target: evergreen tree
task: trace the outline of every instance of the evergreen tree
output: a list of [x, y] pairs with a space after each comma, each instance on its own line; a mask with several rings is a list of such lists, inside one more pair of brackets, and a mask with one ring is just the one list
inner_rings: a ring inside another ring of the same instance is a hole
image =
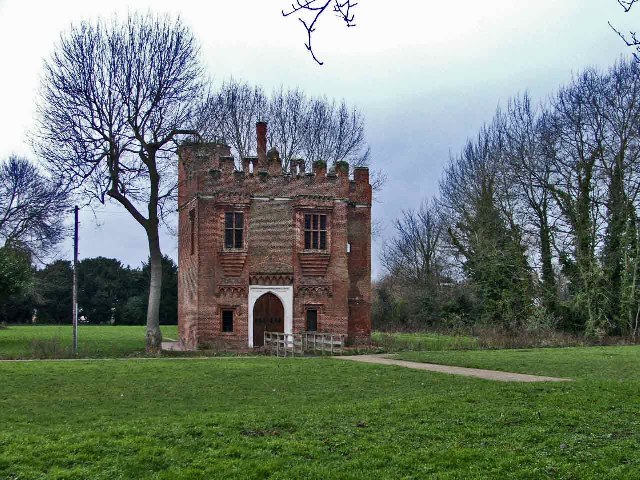
[[70, 324], [72, 321], [72, 291], [73, 273], [71, 261], [57, 260], [35, 273], [36, 293], [34, 306], [37, 310], [37, 322], [44, 323]]
[[465, 259], [463, 267], [475, 288], [479, 299], [480, 319], [486, 323], [500, 326], [507, 329], [518, 329], [529, 319], [533, 308], [531, 273], [521, 241], [519, 232], [514, 228], [510, 228], [503, 219], [495, 205], [493, 189], [489, 181], [483, 181], [474, 210], [457, 223], [457, 234], [450, 230], [453, 243]]

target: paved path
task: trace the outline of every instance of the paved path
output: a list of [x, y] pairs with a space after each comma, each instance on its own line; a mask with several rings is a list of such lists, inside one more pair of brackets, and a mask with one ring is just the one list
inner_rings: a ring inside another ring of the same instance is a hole
[[368, 363], [402, 366], [403, 367], [451, 374], [505, 382], [560, 382], [573, 381], [572, 379], [541, 376], [481, 369], [460, 367], [400, 360], [390, 358], [385, 354], [379, 355], [361, 355], [332, 357], [337, 359]]

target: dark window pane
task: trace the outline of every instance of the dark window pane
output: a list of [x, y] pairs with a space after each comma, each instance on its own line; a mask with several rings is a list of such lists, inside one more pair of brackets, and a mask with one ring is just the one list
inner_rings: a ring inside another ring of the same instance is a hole
[[305, 231], [305, 249], [310, 249], [311, 247], [311, 236], [310, 231]]
[[225, 332], [233, 332], [233, 310], [224, 310], [222, 313], [222, 331]]
[[225, 228], [233, 228], [233, 214], [234, 213], [229, 212], [225, 213]]
[[234, 230], [232, 229], [225, 229], [225, 248], [233, 248], [233, 234]]
[[318, 215], [312, 215], [313, 225], [313, 229], [318, 229]]
[[311, 215], [307, 214], [305, 214], [305, 229], [309, 230], [311, 227]]
[[235, 248], [242, 248], [243, 244], [243, 230], [241, 229], [236, 229], [235, 232]]
[[235, 228], [243, 228], [243, 213], [235, 213]]
[[314, 309], [310, 309], [306, 311], [307, 317], [306, 319], [307, 323], [307, 331], [317, 331], [317, 310]]
[[325, 250], [326, 248], [326, 231], [321, 231], [320, 234], [320, 243], [319, 247], [321, 250]]
[[320, 229], [322, 230], [326, 230], [326, 215], [321, 215], [320, 218]]
[[317, 231], [313, 231], [312, 234], [313, 234], [312, 241], [312, 247], [313, 249], [317, 249], [318, 247], [318, 233]]

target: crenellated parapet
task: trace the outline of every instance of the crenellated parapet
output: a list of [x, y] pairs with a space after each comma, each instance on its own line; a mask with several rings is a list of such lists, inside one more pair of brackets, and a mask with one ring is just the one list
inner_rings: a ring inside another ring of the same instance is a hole
[[367, 167], [355, 167], [353, 180], [349, 178], [349, 166], [347, 162], [341, 162], [328, 172], [325, 162], [314, 162], [311, 171], [300, 170], [299, 165], [295, 165], [288, 171], [284, 171], [277, 151], [273, 148], [267, 153], [265, 162], [261, 164], [258, 157], [248, 157], [239, 162], [230, 154], [230, 148], [224, 144], [184, 144], [179, 148], [180, 168], [179, 180], [181, 185], [179, 203], [182, 204], [197, 195], [201, 196], [227, 194], [248, 195], [254, 197], [266, 196], [270, 198], [277, 197], [321, 196], [365, 204], [371, 204], [371, 189]]

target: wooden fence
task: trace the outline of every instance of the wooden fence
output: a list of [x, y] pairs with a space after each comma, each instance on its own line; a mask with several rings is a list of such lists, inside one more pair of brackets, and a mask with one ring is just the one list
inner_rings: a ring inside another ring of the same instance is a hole
[[347, 335], [342, 334], [336, 334], [313, 332], [292, 333], [292, 334], [277, 332], [264, 332], [264, 349], [272, 355], [285, 357], [288, 356], [304, 355], [308, 353], [326, 355], [343, 354]]

